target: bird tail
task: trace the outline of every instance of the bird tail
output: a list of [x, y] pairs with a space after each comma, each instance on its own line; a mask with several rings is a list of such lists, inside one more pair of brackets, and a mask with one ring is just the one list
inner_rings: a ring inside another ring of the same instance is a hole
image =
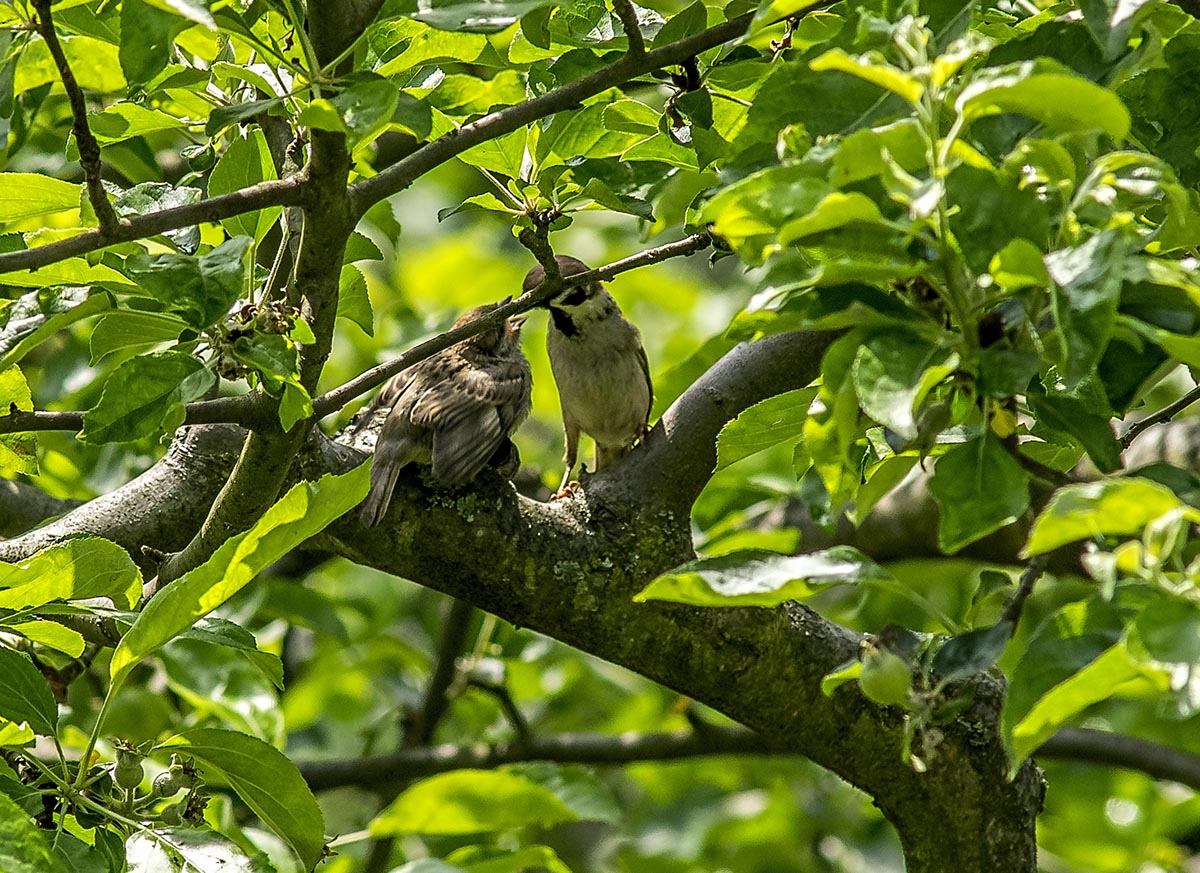
[[372, 461], [370, 490], [360, 508], [360, 520], [364, 526], [373, 527], [380, 522], [388, 510], [397, 478], [403, 465], [386, 461], [376, 457]]

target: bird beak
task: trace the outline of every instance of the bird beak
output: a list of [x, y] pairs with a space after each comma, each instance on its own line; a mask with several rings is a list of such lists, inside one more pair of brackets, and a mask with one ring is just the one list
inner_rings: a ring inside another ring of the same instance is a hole
[[519, 333], [519, 332], [528, 318], [527, 314], [522, 314], [511, 317], [507, 320], [507, 325], [510, 332], [515, 333]]

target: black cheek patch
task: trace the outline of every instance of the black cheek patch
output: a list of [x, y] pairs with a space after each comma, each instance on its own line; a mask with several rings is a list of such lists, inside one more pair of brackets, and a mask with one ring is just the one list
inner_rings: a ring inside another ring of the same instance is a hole
[[571, 317], [566, 311], [550, 306], [550, 312], [555, 328], [566, 337], [573, 337], [577, 335], [579, 331]]

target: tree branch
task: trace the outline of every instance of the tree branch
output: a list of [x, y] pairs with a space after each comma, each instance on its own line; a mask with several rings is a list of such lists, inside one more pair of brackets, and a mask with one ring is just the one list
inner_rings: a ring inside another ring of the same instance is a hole
[[232, 216], [273, 206], [295, 206], [302, 202], [304, 177], [299, 175], [290, 179], [267, 181], [223, 195], [122, 220], [111, 234], [98, 230], [90, 231], [42, 246], [0, 254], [0, 274], [23, 269], [35, 269], [115, 244], [154, 236], [163, 232], [206, 222], [216, 222]]
[[1036, 583], [1044, 571], [1049, 557], [1043, 554], [1033, 557], [1029, 562], [1019, 581], [1018, 588], [1006, 605], [998, 621], [1009, 621], [1014, 633], [1021, 617], [1025, 603], [1032, 592]]
[[614, 63], [595, 72], [523, 103], [492, 113], [449, 132], [418, 149], [374, 177], [357, 182], [350, 187], [354, 213], [360, 215], [376, 202], [404, 189], [426, 173], [474, 146], [503, 135], [557, 112], [577, 107], [581, 101], [651, 71], [680, 63], [689, 58], [741, 36], [749, 26], [754, 14], [747, 13], [681, 40], [641, 54], [627, 53]]
[[1039, 759], [1071, 760], [1136, 770], [1158, 779], [1178, 782], [1200, 792], [1200, 755], [1171, 748], [1155, 742], [1103, 731], [1079, 728], [1068, 728], [1060, 731], [1045, 742], [1034, 754]]
[[712, 727], [703, 732], [685, 731], [665, 733], [609, 735], [582, 733], [529, 738], [527, 742], [465, 745], [447, 744], [403, 750], [390, 755], [301, 763], [299, 769], [312, 790], [317, 791], [349, 786], [383, 790], [393, 788], [399, 783], [455, 769], [470, 768], [491, 769], [505, 764], [537, 760], [602, 766], [718, 755], [761, 755], [771, 753], [768, 744], [754, 732], [742, 727]]
[[112, 236], [118, 228], [119, 220], [107, 196], [101, 180], [101, 157], [99, 144], [88, 126], [85, 98], [70, 68], [54, 27], [51, 10], [51, 0], [31, 0], [36, 12], [36, 27], [45, 42], [57, 68], [71, 107], [73, 119], [73, 131], [80, 156], [80, 164], [83, 169], [88, 197], [97, 218], [101, 234], [106, 237]]
[[1156, 412], [1149, 415], [1130, 425], [1120, 439], [1122, 449], [1127, 449], [1140, 434], [1156, 425], [1170, 420], [1200, 399], [1200, 385], [1197, 385], [1181, 397]]
[[622, 24], [629, 44], [628, 52], [630, 56], [637, 57], [644, 55], [646, 50], [644, 40], [636, 10], [631, 0], [613, 0], [613, 7]]

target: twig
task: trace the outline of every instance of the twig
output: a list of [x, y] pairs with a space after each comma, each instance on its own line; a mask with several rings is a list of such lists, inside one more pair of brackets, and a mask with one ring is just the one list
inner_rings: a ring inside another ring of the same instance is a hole
[[516, 744], [522, 747], [528, 744], [531, 738], [531, 733], [528, 723], [520, 711], [506, 686], [474, 677], [468, 677], [467, 684], [491, 696], [496, 700], [516, 735]]
[[71, 107], [73, 119], [73, 130], [80, 156], [80, 164], [84, 172], [89, 200], [96, 214], [101, 235], [107, 237], [114, 235], [120, 224], [119, 220], [107, 196], [100, 177], [101, 167], [100, 147], [88, 125], [85, 98], [71, 70], [54, 27], [51, 11], [51, 0], [32, 0], [36, 13], [36, 27], [45, 42], [58, 70]]
[[561, 275], [554, 252], [548, 241], [549, 223], [540, 221], [535, 224], [536, 229], [524, 228], [518, 234], [518, 239], [534, 256], [545, 272], [543, 281], [557, 288], [561, 287]]
[[999, 621], [1009, 623], [1014, 632], [1018, 624], [1026, 601], [1030, 595], [1036, 583], [1044, 571], [1049, 557], [1043, 553], [1032, 558], [1029, 562], [1019, 581], [1017, 589], [1005, 607]]
[[601, 279], [610, 279], [615, 275], [675, 257], [689, 255], [708, 247], [712, 241], [707, 234], [701, 233], [633, 255], [590, 272], [575, 274], [556, 283], [548, 282], [500, 307], [480, 319], [421, 343], [394, 360], [376, 366], [313, 400], [314, 416], [320, 418], [333, 412], [400, 372], [440, 351], [514, 315], [534, 308], [567, 288]]
[[1121, 449], [1127, 449], [1139, 435], [1155, 425], [1169, 421], [1192, 404], [1200, 399], [1200, 386], [1199, 384], [1181, 397], [1158, 411], [1130, 425], [1120, 439]]
[[300, 765], [301, 773], [314, 791], [354, 785], [368, 788], [389, 786], [400, 782], [461, 768], [492, 768], [515, 762], [537, 760], [596, 765], [616, 765], [642, 761], [667, 760], [716, 755], [763, 755], [771, 752], [765, 739], [745, 727], [712, 727], [701, 736], [693, 731], [642, 734], [630, 733], [614, 735], [579, 733], [530, 738], [526, 743], [472, 744], [464, 745], [446, 744], [402, 751], [388, 755], [304, 763]]
[[1177, 782], [1200, 791], [1200, 756], [1146, 740], [1092, 729], [1066, 728], [1051, 737], [1032, 755], [1040, 759], [1053, 758], [1117, 766], [1139, 771], [1155, 778]]
[[0, 254], [0, 273], [41, 267], [118, 243], [151, 237], [167, 231], [207, 222], [215, 222], [240, 214], [273, 206], [299, 206], [303, 198], [305, 176], [300, 174], [287, 179], [265, 181], [234, 192], [171, 208], [125, 219], [109, 235], [98, 229], [42, 246]]
[[628, 0], [613, 0], [613, 7], [622, 24], [628, 41], [628, 54], [635, 57], [643, 56], [646, 52], [644, 39], [633, 3]]
[[450, 597], [442, 622], [443, 627], [430, 677], [419, 711], [412, 713], [405, 730], [404, 748], [413, 748], [428, 745], [449, 702], [447, 693], [453, 683], [457, 670], [457, 659], [462, 650], [475, 608], [465, 601]]

